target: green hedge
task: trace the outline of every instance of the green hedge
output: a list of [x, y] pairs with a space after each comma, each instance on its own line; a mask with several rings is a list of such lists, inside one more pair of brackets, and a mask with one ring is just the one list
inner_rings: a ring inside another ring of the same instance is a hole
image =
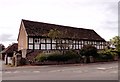
[[54, 53], [44, 54], [46, 53], [41, 53], [36, 56], [35, 60], [39, 62], [50, 61], [55, 61], [60, 62], [60, 61], [64, 62], [70, 60], [74, 60], [72, 59], [78, 60], [80, 57], [77, 53], [71, 50], [67, 51], [64, 53], [64, 54], [56, 52]]

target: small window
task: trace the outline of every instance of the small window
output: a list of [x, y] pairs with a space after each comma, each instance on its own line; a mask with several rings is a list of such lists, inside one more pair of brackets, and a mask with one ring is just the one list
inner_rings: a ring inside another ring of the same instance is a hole
[[33, 45], [29, 45], [29, 49], [33, 49]]
[[56, 44], [52, 44], [52, 49], [56, 49]]
[[69, 48], [72, 49], [72, 45], [69, 45]]
[[48, 43], [51, 43], [51, 39], [46, 39], [47, 44]]
[[35, 44], [35, 49], [39, 49], [39, 44]]
[[36, 43], [40, 43], [40, 39], [37, 38], [33, 41]]
[[35, 39], [35, 43], [37, 43], [37, 39]]
[[41, 39], [41, 43], [45, 43], [45, 39]]
[[51, 49], [51, 44], [47, 44], [47, 49]]
[[52, 43], [57, 43], [55, 42], [57, 41], [52, 39]]
[[45, 49], [45, 44], [41, 44], [41, 49]]
[[33, 38], [29, 38], [29, 43], [33, 43]]

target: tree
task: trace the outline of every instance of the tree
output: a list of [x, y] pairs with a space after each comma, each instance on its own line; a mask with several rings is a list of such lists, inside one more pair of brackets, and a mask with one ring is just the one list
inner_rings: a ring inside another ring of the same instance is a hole
[[5, 48], [6, 47], [2, 44], [0, 44], [0, 51], [4, 50]]
[[56, 41], [56, 43], [59, 43], [57, 44], [56, 44], [56, 48], [60, 48], [59, 47], [62, 49], [66, 49], [67, 46], [68, 48], [68, 46], [67, 42], [66, 44], [62, 44], [62, 40], [64, 39], [61, 39], [65, 36], [64, 33], [56, 29], [51, 29], [48, 34], [48, 38], [49, 37], [52, 39]]
[[114, 37], [111, 39], [110, 38], [110, 43], [115, 46], [115, 48], [120, 56], [120, 36], [116, 36]]
[[85, 56], [86, 56], [87, 60], [87, 63], [91, 62], [90, 61], [89, 57], [91, 56], [95, 58], [96, 57], [98, 56], [97, 52], [97, 48], [91, 45], [84, 45], [82, 49], [80, 51], [80, 55]]
[[116, 50], [120, 52], [120, 37], [118, 36], [113, 37], [111, 40], [110, 38], [110, 43], [115, 46]]

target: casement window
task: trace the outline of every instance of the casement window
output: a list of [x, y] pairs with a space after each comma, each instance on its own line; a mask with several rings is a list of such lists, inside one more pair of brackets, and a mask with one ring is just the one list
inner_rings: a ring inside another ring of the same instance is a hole
[[96, 45], [100, 45], [100, 42], [96, 42]]
[[35, 43], [35, 49], [39, 49], [40, 47], [41, 46], [37, 43]]
[[72, 45], [69, 45], [69, 48], [72, 49]]
[[99, 49], [99, 47], [100, 46], [96, 45], [96, 48]]
[[67, 41], [63, 40], [62, 39], [62, 43], [65, 43]]
[[76, 45], [77, 44], [80, 42], [76, 41]]
[[55, 42], [57, 41], [52, 39], [52, 43], [57, 43]]
[[69, 43], [68, 39], [67, 41], [66, 39], [66, 43]]
[[81, 41], [82, 44], [85, 44], [83, 43], [85, 42]]
[[79, 45], [76, 45], [76, 49], [79, 49]]
[[104, 49], [104, 46], [102, 44], [101, 49]]
[[73, 45], [73, 49], [76, 49], [76, 47], [77, 46]]
[[33, 43], [33, 38], [29, 38], [29, 43]]
[[46, 44], [47, 48], [47, 49], [51, 49], [51, 44]]
[[79, 44], [81, 44], [81, 41], [79, 41]]
[[87, 41], [84, 41], [84, 44], [87, 45], [88, 44]]
[[51, 43], [51, 39], [46, 39], [46, 43]]
[[72, 42], [75, 43], [75, 40]]
[[33, 49], [33, 45], [29, 45], [29, 49]]
[[82, 47], [82, 45], [79, 45], [79, 49], [83, 48]]
[[45, 49], [45, 44], [41, 44], [41, 49]]
[[41, 39], [41, 43], [45, 43], [45, 39]]
[[52, 44], [52, 49], [56, 49], [56, 44]]

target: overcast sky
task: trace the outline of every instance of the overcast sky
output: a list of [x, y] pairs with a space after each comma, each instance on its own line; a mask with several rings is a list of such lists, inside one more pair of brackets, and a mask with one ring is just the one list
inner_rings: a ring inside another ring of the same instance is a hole
[[118, 35], [118, 1], [120, 0], [0, 0], [0, 43], [5, 44], [3, 45], [7, 46], [12, 43], [17, 42], [17, 40], [21, 19], [31, 20], [34, 21], [38, 21], [43, 22], [56, 24], [70, 26], [81, 28], [93, 29], [102, 37], [106, 40], [108, 40], [117, 35]]

